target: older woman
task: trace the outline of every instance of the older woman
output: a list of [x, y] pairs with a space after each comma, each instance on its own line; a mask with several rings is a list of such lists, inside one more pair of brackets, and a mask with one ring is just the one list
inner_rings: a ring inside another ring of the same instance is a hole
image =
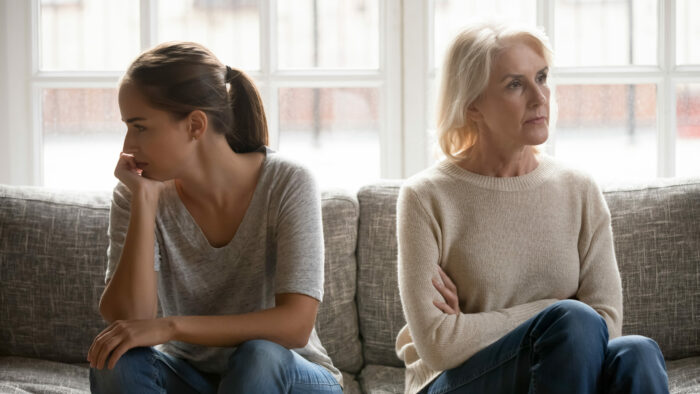
[[534, 147], [547, 141], [551, 96], [547, 81], [552, 56], [547, 39], [541, 31], [487, 24], [470, 27], [456, 37], [446, 59], [438, 112], [440, 145], [448, 159], [408, 180], [401, 190], [398, 202], [399, 285], [407, 325], [398, 334], [396, 351], [406, 365], [406, 392], [514, 393], [518, 392], [565, 393], [663, 393], [668, 391], [664, 360], [655, 341], [639, 336], [621, 337], [622, 317], [621, 282], [613, 247], [610, 214], [599, 187], [587, 174], [563, 166]]

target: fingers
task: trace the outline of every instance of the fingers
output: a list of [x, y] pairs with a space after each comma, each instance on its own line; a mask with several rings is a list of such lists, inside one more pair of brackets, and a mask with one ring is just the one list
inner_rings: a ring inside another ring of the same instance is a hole
[[447, 304], [443, 302], [437, 301], [433, 301], [433, 304], [439, 309], [443, 312], [447, 314], [456, 314], [458, 313]]
[[438, 270], [441, 278], [446, 287], [447, 287], [452, 291], [457, 294], [457, 289], [455, 284], [453, 282], [440, 266], [438, 266]]
[[125, 331], [122, 322], [118, 321], [115, 321], [98, 335], [95, 339], [88, 353], [88, 360], [92, 368], [103, 369], [109, 357], [111, 368], [116, 365], [116, 361], [128, 348], [126, 350], [122, 350], [118, 357], [110, 356], [113, 352], [115, 348], [126, 346], [125, 339]]

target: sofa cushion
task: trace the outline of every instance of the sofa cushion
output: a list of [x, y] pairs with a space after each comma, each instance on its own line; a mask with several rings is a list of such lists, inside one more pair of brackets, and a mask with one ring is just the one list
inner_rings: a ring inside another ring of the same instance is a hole
[[106, 259], [109, 193], [58, 192], [28, 187], [0, 186], [0, 356], [22, 356], [69, 362], [85, 362], [87, 351], [94, 337], [105, 326], [98, 312], [98, 304], [104, 285], [104, 263]]
[[400, 183], [388, 181], [361, 188], [358, 192], [360, 211], [357, 252], [358, 266], [358, 285], [357, 302], [360, 318], [359, 322], [363, 345], [363, 352], [366, 364], [378, 364], [399, 367], [404, 365], [398, 358], [395, 351], [395, 338], [405, 322], [398, 291], [397, 272], [396, 214], [396, 204]]
[[68, 364], [44, 360], [18, 357], [0, 357], [0, 393], [31, 393], [54, 394], [67, 394], [90, 393], [89, 380], [89, 370], [87, 365]]
[[700, 393], [700, 357], [693, 357], [672, 361], [668, 361], [666, 363], [669, 381], [670, 394], [695, 394]]
[[692, 181], [660, 180], [643, 186], [606, 188], [605, 196], [611, 211], [615, 248], [622, 279], [624, 303], [623, 334], [640, 334], [656, 340], [666, 358], [670, 360], [700, 355], [700, 258], [700, 179]]
[[360, 384], [364, 393], [379, 394], [398, 394], [404, 392], [405, 369], [378, 365], [367, 365], [362, 371], [359, 377]]
[[359, 337], [357, 309], [355, 302], [357, 266], [355, 252], [357, 241], [357, 223], [359, 212], [358, 200], [350, 193], [339, 191], [324, 191], [322, 195], [322, 214], [325, 250], [325, 274], [324, 299], [320, 306], [316, 322], [316, 327], [319, 337], [336, 367], [344, 371], [358, 373], [363, 363], [362, 351]]

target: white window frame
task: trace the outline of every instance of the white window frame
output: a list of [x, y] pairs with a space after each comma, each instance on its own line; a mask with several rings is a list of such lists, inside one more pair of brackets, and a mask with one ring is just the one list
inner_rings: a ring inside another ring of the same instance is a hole
[[[556, 89], [556, 85], [585, 84], [655, 84], [657, 91], [657, 177], [675, 177], [676, 117], [676, 85], [680, 83], [700, 83], [700, 65], [682, 66], [676, 65], [675, 40], [676, 0], [658, 0], [658, 25], [657, 66], [579, 67], [553, 67], [552, 89]], [[426, 95], [419, 92], [427, 92], [428, 82], [434, 77], [433, 41], [434, 0], [411, 2], [407, 0], [404, 4], [404, 39], [412, 38], [415, 47], [404, 48], [404, 88], [406, 93], [404, 113], [405, 157], [420, 158], [406, 163], [404, 176], [409, 176], [430, 165], [434, 161], [430, 150], [434, 141], [430, 140], [427, 130], [434, 129], [434, 125], [428, 125]], [[537, 25], [544, 27], [553, 45], [557, 38], [554, 31], [554, 0], [537, 0]], [[548, 144], [546, 149], [555, 154], [556, 144]], [[415, 89], [411, 88], [410, 83], [416, 84]], [[421, 35], [411, 29], [420, 30]]]
[[[268, 113], [271, 145], [277, 148], [279, 139], [277, 89], [281, 87], [378, 87], [380, 91], [380, 175], [385, 178], [406, 178], [431, 165], [434, 160], [432, 156], [435, 141], [428, 135], [428, 107], [433, 105], [426, 93], [433, 74], [433, 20], [434, 0], [380, 0], [380, 69], [364, 71], [316, 70], [278, 71], [275, 51], [277, 34], [270, 22], [276, 18], [277, 0], [268, 0], [261, 6], [261, 70], [251, 74], [259, 85]], [[42, 185], [42, 143], [40, 90], [47, 87], [69, 87], [114, 88], [121, 72], [40, 72], [38, 54], [38, 0], [0, 0], [0, 94], [0, 183]], [[676, 66], [675, 45], [676, 0], [658, 0], [658, 66], [590, 67], [555, 67], [553, 84], [655, 84], [657, 88], [657, 177], [671, 177], [675, 175], [676, 119], [676, 86], [680, 83], [700, 83], [700, 65]], [[155, 43], [156, 27], [154, 23], [156, 0], [141, 0], [141, 49], [148, 48]], [[554, 43], [554, 0], [537, 0], [537, 24], [544, 27]]]
[[[115, 88], [121, 75], [121, 71], [107, 71], [103, 72], [83, 71], [57, 72], [40, 70], [39, 31], [39, 0], [0, 0], [0, 20], [4, 25], [0, 55], [8, 61], [0, 63], [0, 76], [7, 81], [7, 87], [1, 85], [0, 117], [5, 124], [0, 124], [0, 183], [34, 185], [43, 185], [43, 141], [41, 101], [41, 90], [47, 88]], [[277, 69], [277, 44], [276, 19], [277, 0], [261, 1], [260, 12], [260, 70], [249, 73], [259, 87], [265, 104], [270, 133], [270, 145], [277, 149], [279, 144], [279, 126], [278, 89], [286, 87], [324, 88], [367, 87], [379, 89], [379, 104], [380, 176], [384, 178], [399, 178], [403, 175], [402, 166], [403, 151], [401, 127], [401, 87], [400, 14], [401, 0], [379, 0], [379, 67], [375, 70], [336, 70], [314, 69], [289, 71]], [[140, 0], [141, 51], [157, 44], [157, 0]]]

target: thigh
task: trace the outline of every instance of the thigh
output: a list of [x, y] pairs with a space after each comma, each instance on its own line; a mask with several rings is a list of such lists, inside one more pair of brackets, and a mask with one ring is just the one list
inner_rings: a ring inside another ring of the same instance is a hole
[[155, 355], [164, 387], [167, 393], [184, 394], [201, 394], [216, 393], [218, 384], [218, 376], [211, 374], [206, 374], [198, 370], [186, 361], [172, 356], [154, 349]]
[[497, 341], [478, 352], [460, 365], [454, 368], [443, 372], [425, 388], [420, 392], [429, 394], [446, 393], [504, 393], [527, 392], [530, 378], [529, 372], [531, 353], [530, 343], [526, 338], [531, 327], [532, 319], [530, 319]]
[[329, 371], [323, 367], [304, 358], [294, 351], [290, 351], [293, 356], [293, 362], [288, 371], [291, 387], [291, 393], [342, 393], [342, 388]]
[[215, 392], [215, 386], [208, 385], [204, 376], [185, 361], [168, 355], [150, 347], [138, 347], [127, 351], [118, 361], [114, 369], [106, 369], [99, 370], [92, 368], [90, 374], [91, 392], [103, 394], [131, 392], [148, 393], [162, 393], [165, 388], [166, 393], [191, 394]]

